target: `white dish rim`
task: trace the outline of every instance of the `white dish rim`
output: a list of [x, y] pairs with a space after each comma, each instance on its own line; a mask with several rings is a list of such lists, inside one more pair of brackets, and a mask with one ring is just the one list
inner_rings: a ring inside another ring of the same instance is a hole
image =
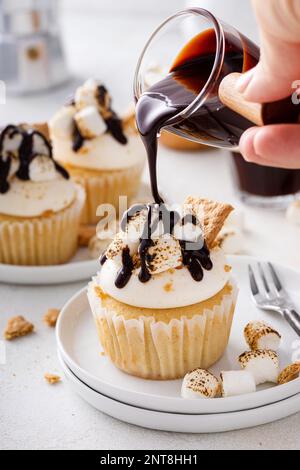
[[[79, 376], [81, 381], [88, 382], [98, 381], [101, 386], [110, 388], [113, 393], [114, 397], [109, 395], [112, 398], [118, 400], [116, 397], [120, 392], [128, 394], [134, 399], [143, 398], [151, 401], [152, 405], [160, 400], [168, 401], [168, 412], [173, 406], [178, 409], [179, 403], [185, 404], [192, 411], [184, 411], [184, 414], [199, 414], [202, 406], [211, 413], [232, 412], [256, 408], [260, 406], [266, 406], [271, 403], [275, 403], [300, 393], [300, 378], [286, 384], [280, 385], [253, 393], [239, 396], [213, 399], [209, 400], [197, 400], [168, 397], [159, 397], [159, 396], [142, 392], [134, 392], [122, 389], [104, 381], [84, 370], [81, 366], [76, 363], [66, 350], [61, 339], [62, 333], [62, 327], [64, 316], [70, 307], [75, 302], [86, 293], [87, 287], [85, 287], [73, 295], [62, 309], [56, 327], [56, 337], [58, 349], [66, 363], [74, 375]], [[235, 255], [227, 259], [243, 259], [248, 262], [258, 261], [255, 257]], [[282, 267], [295, 272], [299, 276], [299, 271], [288, 267]], [[165, 411], [156, 407], [152, 410], [164, 412]], [[136, 406], [130, 400], [130, 406]], [[248, 403], [246, 409], [243, 403]], [[102, 391], [98, 390], [102, 394], [106, 394]], [[93, 389], [88, 383], [86, 384]]]

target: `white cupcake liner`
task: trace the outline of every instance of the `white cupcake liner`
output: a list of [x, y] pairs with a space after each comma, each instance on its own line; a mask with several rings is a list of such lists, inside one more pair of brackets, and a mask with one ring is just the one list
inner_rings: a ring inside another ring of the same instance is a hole
[[69, 260], [76, 252], [78, 245], [78, 234], [82, 208], [85, 200], [85, 194], [83, 188], [77, 185], [77, 197], [71, 205], [62, 211], [45, 216], [23, 219], [11, 218], [1, 214], [0, 229], [0, 263], [18, 265], [50, 265], [61, 264]]
[[96, 285], [95, 279], [88, 287], [88, 298], [96, 323], [101, 343], [106, 353], [117, 367], [130, 374], [149, 379], [159, 380], [176, 379], [182, 377], [188, 372], [198, 367], [206, 369], [220, 359], [228, 344], [238, 290], [234, 280], [229, 281], [232, 288], [231, 293], [224, 295], [219, 305], [215, 305], [213, 309], [205, 309], [202, 314], [195, 314], [192, 318], [182, 317], [173, 319], [167, 323], [160, 321], [155, 321], [151, 315], [127, 320], [124, 317], [102, 307], [100, 298], [96, 294], [94, 289]]

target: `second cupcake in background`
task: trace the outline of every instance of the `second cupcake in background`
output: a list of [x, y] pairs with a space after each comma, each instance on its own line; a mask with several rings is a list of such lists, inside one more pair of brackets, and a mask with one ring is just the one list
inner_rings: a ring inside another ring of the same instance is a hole
[[37, 266], [61, 264], [69, 261], [76, 251], [80, 219], [85, 197], [83, 188], [71, 180], [67, 171], [53, 160], [51, 146], [46, 136], [35, 129], [25, 125], [9, 125], [0, 132], [0, 263], [16, 265], [33, 265]]
[[134, 197], [138, 191], [145, 160], [145, 152], [135, 126], [134, 111], [130, 112], [121, 119], [112, 109], [112, 100], [105, 86], [96, 80], [90, 79], [77, 89], [73, 101], [62, 108], [49, 122], [49, 129], [54, 151], [54, 156], [68, 171], [74, 180], [82, 184], [85, 188], [87, 197], [82, 217], [82, 224], [96, 224], [99, 220], [96, 214], [98, 206], [102, 204], [111, 204], [118, 208], [119, 196]]

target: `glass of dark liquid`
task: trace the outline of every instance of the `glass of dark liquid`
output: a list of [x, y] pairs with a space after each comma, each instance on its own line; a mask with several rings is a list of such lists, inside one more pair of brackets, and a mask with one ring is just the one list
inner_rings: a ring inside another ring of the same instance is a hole
[[[180, 12], [167, 19], [152, 35], [146, 45], [139, 60], [134, 81], [134, 92], [137, 105], [137, 124], [147, 150], [152, 182], [156, 180], [156, 138], [162, 128], [172, 133], [193, 141], [207, 145], [226, 149], [237, 153], [241, 135], [254, 124], [227, 107], [220, 101], [218, 91], [224, 77], [233, 72], [243, 73], [254, 67], [259, 62], [260, 50], [256, 45], [233, 27], [219, 20], [206, 10], [198, 8], [192, 8]], [[276, 169], [277, 182], [271, 190], [273, 178], [268, 178], [271, 172], [262, 167], [256, 167], [254, 172], [250, 164], [243, 161], [241, 156], [236, 155], [233, 160], [239, 192], [245, 202], [252, 202], [260, 205], [261, 197], [266, 206], [270, 197], [272, 205], [283, 204], [287, 197], [300, 190], [300, 176], [291, 177], [293, 184], [278, 184], [278, 179], [287, 180], [286, 173], [294, 174], [296, 171]], [[265, 186], [265, 190], [260, 189]]]

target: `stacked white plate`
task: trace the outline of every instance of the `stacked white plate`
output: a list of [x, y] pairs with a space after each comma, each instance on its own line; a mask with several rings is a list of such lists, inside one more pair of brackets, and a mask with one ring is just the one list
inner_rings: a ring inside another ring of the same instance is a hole
[[[300, 378], [282, 386], [269, 385], [262, 386], [256, 393], [234, 397], [206, 400], [185, 400], [180, 397], [181, 380], [169, 381], [153, 381], [140, 379], [121, 372], [102, 354], [85, 289], [74, 296], [62, 310], [57, 327], [57, 342], [59, 359], [66, 378], [73, 390], [94, 407], [122, 421], [153, 429], [169, 431], [202, 433], [226, 431], [256, 426], [280, 419], [300, 411]], [[247, 349], [243, 336], [244, 327], [250, 320], [261, 319], [272, 324], [282, 335], [283, 339], [279, 353], [282, 368], [297, 358], [297, 347], [300, 354], [300, 339], [279, 315], [260, 312], [253, 305], [250, 296], [247, 273], [248, 262], [255, 262], [252, 258], [236, 256], [228, 258], [240, 287], [240, 293], [230, 340], [226, 353], [220, 361], [212, 367], [211, 371], [218, 375], [221, 370], [239, 369], [237, 357]], [[300, 273], [287, 268], [276, 266], [280, 276], [300, 310], [300, 300], [299, 293]]]

